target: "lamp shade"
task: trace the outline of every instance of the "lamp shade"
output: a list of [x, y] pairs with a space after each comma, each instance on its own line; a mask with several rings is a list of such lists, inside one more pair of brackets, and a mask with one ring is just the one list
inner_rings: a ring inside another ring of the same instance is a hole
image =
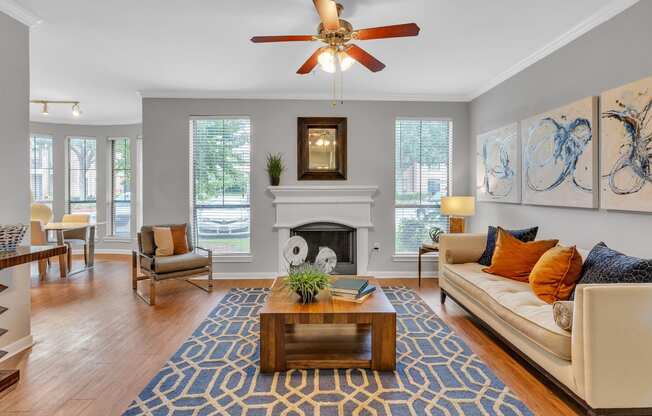
[[463, 217], [475, 215], [475, 198], [471, 196], [451, 196], [449, 197], [442, 197], [441, 202], [441, 212], [443, 215]]

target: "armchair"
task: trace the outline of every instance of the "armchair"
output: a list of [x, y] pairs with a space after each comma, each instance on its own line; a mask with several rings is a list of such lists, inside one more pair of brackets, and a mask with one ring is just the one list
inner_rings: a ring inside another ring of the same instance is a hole
[[[151, 306], [155, 305], [156, 299], [156, 285], [159, 281], [174, 279], [181, 279], [207, 292], [211, 292], [213, 287], [212, 278], [213, 271], [212, 258], [212, 251], [201, 247], [193, 247], [190, 232], [190, 227], [186, 224], [186, 237], [190, 251], [188, 253], [161, 257], [155, 256], [156, 248], [154, 237], [153, 226], [143, 226], [138, 234], [138, 250], [132, 252], [132, 287], [138, 296]], [[140, 280], [149, 280], [149, 299], [138, 292], [137, 286]], [[188, 278], [203, 275], [208, 275], [208, 286], [206, 289]], [[155, 227], [173, 227], [176, 225], [161, 225]], [[205, 253], [205, 255], [198, 253], [198, 251]]]

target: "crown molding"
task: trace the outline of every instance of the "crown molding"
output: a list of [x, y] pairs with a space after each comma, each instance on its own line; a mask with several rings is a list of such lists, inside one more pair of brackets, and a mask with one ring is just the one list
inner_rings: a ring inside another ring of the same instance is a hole
[[599, 9], [593, 14], [554, 40], [532, 54], [493, 78], [488, 82], [474, 91], [469, 96], [469, 101], [474, 99], [485, 93], [544, 58], [585, 34], [594, 28], [609, 20], [639, 2], [641, 0], [616, 0]]
[[33, 27], [41, 23], [44, 20], [35, 13], [29, 9], [21, 5], [14, 0], [0, 0], [0, 11], [19, 21], [29, 27]]
[[[334, 99], [326, 93], [258, 93], [254, 92], [189, 90], [185, 91], [181, 90], [144, 90], [138, 92], [141, 98], [166, 98], [189, 99], [248, 99], [271, 100], [302, 100], [331, 101]], [[441, 95], [419, 94], [386, 94], [380, 93], [367, 95], [363, 94], [344, 94], [344, 101], [395, 101], [418, 102], [466, 102], [470, 101], [470, 97], [466, 95]]]

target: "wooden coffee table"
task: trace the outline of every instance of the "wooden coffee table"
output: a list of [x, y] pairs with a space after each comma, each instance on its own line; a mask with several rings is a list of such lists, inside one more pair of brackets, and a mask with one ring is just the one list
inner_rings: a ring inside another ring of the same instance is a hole
[[376, 285], [378, 289], [362, 304], [332, 299], [328, 290], [322, 291], [317, 297], [317, 301], [305, 305], [300, 302], [298, 296], [283, 287], [283, 278], [277, 278], [272, 286], [271, 293], [260, 313], [260, 360], [261, 372], [267, 373], [296, 368], [300, 369], [317, 368], [367, 368], [380, 371], [393, 371], [396, 367], [396, 312], [375, 279], [369, 278], [371, 284]]

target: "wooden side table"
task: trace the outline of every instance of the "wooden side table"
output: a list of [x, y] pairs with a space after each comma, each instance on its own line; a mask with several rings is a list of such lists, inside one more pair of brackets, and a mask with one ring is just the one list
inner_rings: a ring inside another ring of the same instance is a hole
[[418, 256], [418, 286], [421, 287], [422, 262], [422, 255], [425, 254], [435, 252], [439, 252], [438, 243], [433, 243], [431, 244], [427, 243], [423, 243], [419, 249]]

